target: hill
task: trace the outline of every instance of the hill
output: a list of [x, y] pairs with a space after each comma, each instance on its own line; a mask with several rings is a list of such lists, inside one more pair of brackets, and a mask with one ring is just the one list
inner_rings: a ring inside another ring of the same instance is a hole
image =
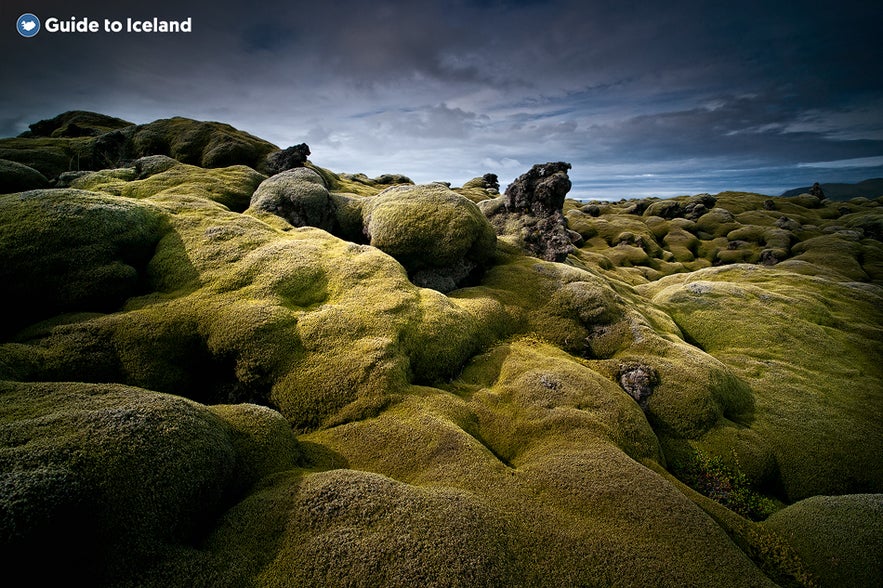
[[[826, 197], [832, 200], [843, 201], [858, 197], [875, 198], [883, 195], [883, 178], [873, 178], [855, 184], [841, 183], [824, 183], [820, 185]], [[786, 191], [780, 196], [787, 197], [796, 196], [810, 191], [811, 187], [803, 187]]]
[[100, 586], [880, 586], [883, 573], [883, 198], [834, 202], [806, 194], [782, 198], [733, 192], [675, 198], [583, 203], [571, 200], [568, 162], [538, 163], [510, 181], [504, 195], [490, 173], [456, 188], [443, 183], [416, 185], [402, 175], [340, 174], [315, 164], [305, 144], [283, 149], [223, 124], [173, 118], [141, 126], [76, 112], [36, 127], [46, 132], [0, 141], [0, 299], [0, 547], [6, 574], [39, 585], [60, 581]]

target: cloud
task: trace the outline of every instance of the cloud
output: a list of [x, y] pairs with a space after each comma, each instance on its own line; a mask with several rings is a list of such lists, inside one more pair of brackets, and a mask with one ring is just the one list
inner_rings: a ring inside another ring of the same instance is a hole
[[829, 161], [802, 163], [798, 163], [796, 167], [815, 168], [864, 168], [879, 167], [883, 166], [883, 156], [876, 156], [874, 157], [869, 157], [849, 159], [833, 161]]
[[[17, 58], [0, 65], [0, 78], [5, 94], [0, 110], [0, 134], [17, 135], [31, 122], [74, 108], [100, 111], [140, 123], [176, 115], [227, 122], [282, 146], [308, 141], [316, 163], [342, 171], [401, 172], [417, 180], [446, 180], [459, 183], [486, 172], [497, 173], [504, 184], [537, 161], [570, 160], [575, 185], [603, 182], [623, 186], [720, 178], [744, 185], [753, 177], [785, 182], [811, 164], [878, 157], [883, 151], [883, 78], [871, 74], [883, 58], [883, 37], [876, 30], [883, 14], [870, 3], [818, 6], [746, 1], [737, 8], [709, 2], [647, 3], [636, 9], [620, 2], [471, 0], [415, 2], [391, 1], [284, 2], [276, 0], [258, 3], [162, 0], [134, 7], [104, 0], [76, 10], [78, 16], [194, 18], [191, 35], [43, 35], [28, 45], [14, 30], [0, 36], [0, 50]], [[38, 16], [72, 14], [70, 2], [45, 0]], [[22, 12], [4, 2], [1, 22], [11, 22]], [[41, 73], [23, 84], [21, 69]]]

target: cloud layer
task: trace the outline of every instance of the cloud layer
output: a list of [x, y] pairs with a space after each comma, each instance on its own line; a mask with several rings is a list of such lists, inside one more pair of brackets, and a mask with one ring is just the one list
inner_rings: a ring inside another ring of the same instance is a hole
[[[538, 161], [563, 160], [573, 163], [574, 194], [588, 198], [743, 189], [773, 193], [815, 181], [852, 181], [883, 174], [883, 166], [867, 165], [883, 155], [883, 80], [875, 73], [883, 56], [883, 43], [877, 29], [883, 10], [863, 1], [810, 6], [802, 2], [742, 3], [725, 7], [706, 2], [645, 3], [567, 1], [329, 2], [265, 2], [253, 8], [240, 3], [160, 1], [136, 8], [119, 8], [115, 2], [95, 2], [75, 12], [67, 2], [4, 4], [1, 21], [10, 23], [0, 40], [8, 58], [0, 68], [5, 96], [0, 107], [0, 135], [21, 133], [29, 123], [72, 109], [96, 110], [141, 123], [174, 115], [224, 121], [283, 146], [307, 141], [318, 164], [340, 171], [407, 174], [417, 181], [445, 180], [458, 184], [486, 172], [497, 173], [504, 184]], [[194, 19], [190, 35], [39, 35], [32, 39], [20, 38], [11, 25], [25, 11], [58, 17]]]

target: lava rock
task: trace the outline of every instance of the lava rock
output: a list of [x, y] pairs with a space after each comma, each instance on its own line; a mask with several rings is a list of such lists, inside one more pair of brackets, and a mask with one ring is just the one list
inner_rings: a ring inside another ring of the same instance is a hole
[[565, 197], [572, 185], [567, 174], [567, 170], [571, 169], [571, 164], [563, 162], [551, 162], [543, 164], [536, 164], [526, 173], [519, 177], [506, 188], [505, 195], [507, 199], [506, 207], [509, 212], [529, 212], [539, 217], [549, 216], [562, 210]]
[[617, 378], [620, 386], [645, 410], [649, 396], [653, 394], [654, 390], [659, 383], [659, 376], [655, 369], [647, 365], [636, 363], [628, 363], [621, 366], [618, 371]]
[[284, 171], [296, 168], [303, 167], [311, 153], [307, 143], [302, 143], [276, 152], [270, 153], [267, 157], [266, 167], [269, 174], [274, 175]]

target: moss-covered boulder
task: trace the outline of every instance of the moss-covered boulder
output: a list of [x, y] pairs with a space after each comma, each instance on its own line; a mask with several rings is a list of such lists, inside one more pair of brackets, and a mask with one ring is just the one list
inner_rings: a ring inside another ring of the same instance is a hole
[[268, 155], [281, 151], [277, 146], [223, 123], [200, 121], [179, 117], [138, 125], [92, 113], [73, 111], [34, 125], [35, 129], [16, 138], [0, 140], [0, 158], [22, 163], [34, 168], [50, 179], [69, 171], [96, 170], [127, 166], [140, 157], [155, 155], [166, 155], [186, 164], [212, 168], [245, 165], [262, 172], [267, 172]]
[[34, 138], [43, 137], [50, 138], [72, 138], [88, 136], [96, 136], [133, 125], [133, 123], [114, 117], [87, 111], [67, 111], [52, 118], [39, 121], [29, 125], [29, 130], [22, 134], [21, 137]]
[[70, 181], [70, 187], [138, 199], [150, 197], [172, 197], [179, 195], [201, 198], [219, 203], [234, 211], [241, 212], [247, 208], [256, 189], [267, 177], [244, 165], [208, 169], [181, 163], [169, 157], [157, 155], [140, 158], [134, 162], [132, 167], [110, 169], [84, 173]]
[[765, 526], [776, 531], [794, 546], [823, 587], [851, 586], [871, 588], [883, 584], [883, 494], [856, 494], [844, 496], [815, 496], [796, 503], [774, 514], [765, 522]]
[[5, 194], [49, 187], [49, 183], [46, 177], [38, 171], [26, 165], [12, 161], [0, 159], [0, 194]]
[[485, 268], [494, 255], [496, 236], [494, 230], [474, 203], [440, 184], [428, 184], [416, 186], [398, 186], [387, 189], [365, 203], [363, 217], [365, 234], [372, 245], [394, 257], [406, 268], [414, 283], [444, 292], [451, 291]]
[[83, 311], [110, 311], [119, 308], [127, 298], [150, 290], [147, 265], [166, 229], [157, 207], [134, 200], [85, 191], [67, 189], [62, 190], [38, 190], [0, 197], [0, 246], [3, 252], [3, 262], [0, 266], [0, 288], [6, 301], [2, 330], [5, 335], [22, 326], [62, 312]]
[[[214, 520], [260, 476], [295, 466], [296, 444], [289, 431], [271, 427], [273, 416], [262, 416], [264, 422], [243, 423], [234, 411], [227, 414], [235, 423], [235, 427], [203, 407], [181, 398], [112, 384], [32, 384], [1, 382], [0, 391], [0, 536], [8, 573], [26, 573], [34, 582], [80, 581], [105, 585], [131, 577], [174, 545], [196, 544]], [[54, 554], [55, 565], [33, 567], [30, 555], [36, 551]], [[249, 443], [260, 443], [266, 455], [240, 449]]]
[[300, 167], [279, 173], [265, 180], [258, 186], [251, 199], [250, 205], [252, 209], [274, 214], [283, 218], [296, 227], [313, 226], [334, 233], [338, 231], [340, 226], [336, 218], [334, 204], [321, 176], [310, 168]]
[[[878, 457], [883, 451], [883, 436], [879, 436], [880, 365], [883, 292], [878, 288], [803, 276], [782, 270], [745, 265], [700, 270], [687, 276], [670, 276], [646, 288], [654, 294], [653, 301], [670, 314], [687, 340], [702, 348], [752, 388], [755, 405], [751, 418], [744, 422], [775, 453], [779, 494], [791, 501], [814, 495], [865, 492], [883, 487], [883, 468]], [[716, 452], [730, 454], [735, 447], [732, 438], [708, 437]], [[746, 454], [744, 462], [754, 461]]]

